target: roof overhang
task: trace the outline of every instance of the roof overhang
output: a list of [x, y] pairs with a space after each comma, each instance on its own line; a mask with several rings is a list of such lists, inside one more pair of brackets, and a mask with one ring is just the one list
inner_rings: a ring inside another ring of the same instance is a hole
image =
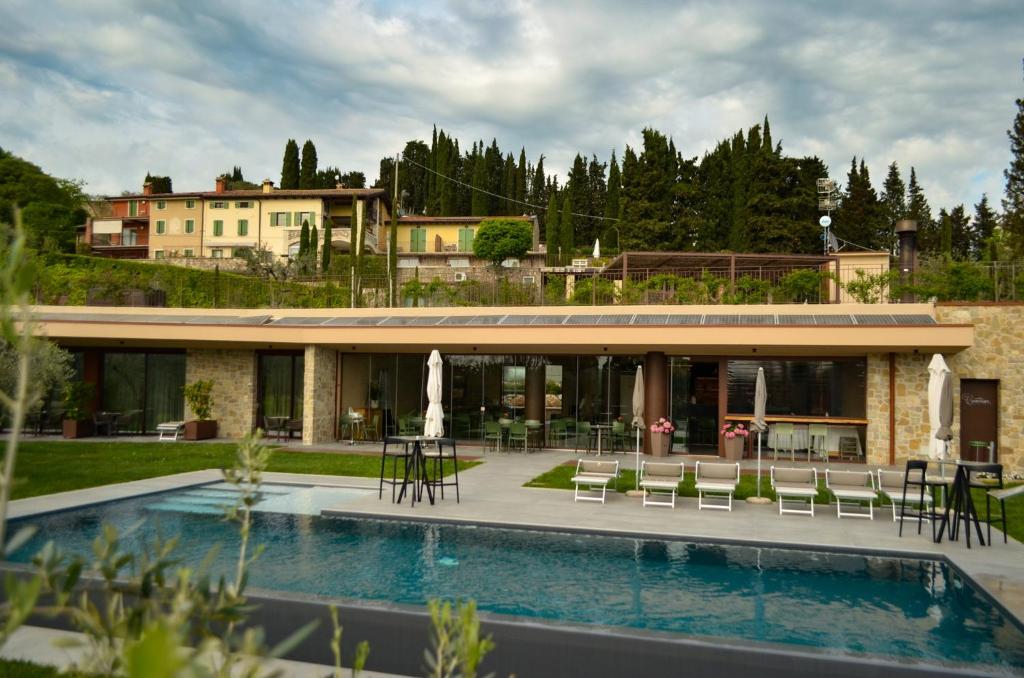
[[[974, 327], [968, 324], [935, 324], [932, 305], [850, 305], [803, 306], [660, 306], [544, 308], [476, 308], [239, 310], [157, 309], [94, 307], [37, 307], [39, 332], [67, 346], [287, 349], [319, 344], [350, 352], [425, 352], [431, 349], [461, 353], [634, 354], [658, 351], [679, 355], [774, 356], [840, 356], [873, 353], [955, 353], [973, 345]], [[819, 316], [834, 318], [845, 314], [855, 319], [850, 325], [821, 324]], [[895, 312], [901, 317], [929, 316], [931, 322], [892, 324]], [[659, 321], [663, 318], [684, 319], [679, 322]], [[561, 317], [559, 324], [546, 324]], [[645, 322], [633, 325], [642, 316]]]

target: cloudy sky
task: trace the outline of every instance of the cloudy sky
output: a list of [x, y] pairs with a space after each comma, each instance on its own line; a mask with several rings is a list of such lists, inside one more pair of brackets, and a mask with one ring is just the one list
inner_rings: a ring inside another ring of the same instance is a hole
[[364, 171], [373, 182], [381, 156], [397, 152], [409, 138], [427, 139], [435, 122], [465, 142], [495, 137], [505, 151], [525, 146], [531, 161], [543, 151], [549, 171], [563, 173], [577, 151], [607, 159], [611, 150], [637, 144], [642, 128], [650, 125], [672, 136], [684, 155], [700, 155], [722, 138], [769, 115], [774, 137], [790, 155], [818, 154], [842, 182], [852, 155], [866, 158], [877, 188], [890, 161], [915, 167], [934, 208], [1001, 195], [1015, 98], [1023, 96], [1024, 4], [1021, 0], [803, 2], [653, 2], [429, 0], [243, 2], [94, 0], [3, 0], [0, 17], [0, 146], [32, 160], [53, 174], [82, 179], [93, 194], [137, 190], [146, 171], [173, 176], [176, 190], [211, 189], [215, 174], [240, 164], [249, 180], [279, 179], [284, 141], [314, 139], [321, 162]]

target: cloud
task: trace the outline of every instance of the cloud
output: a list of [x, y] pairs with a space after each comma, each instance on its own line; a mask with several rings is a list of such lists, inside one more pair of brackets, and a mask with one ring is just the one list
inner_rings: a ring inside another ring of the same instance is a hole
[[400, 149], [408, 139], [427, 139], [435, 122], [468, 145], [495, 137], [506, 152], [525, 146], [531, 161], [544, 152], [548, 169], [563, 175], [577, 152], [607, 160], [611, 150], [638, 144], [642, 127], [653, 126], [671, 136], [685, 156], [698, 156], [731, 134], [768, 116], [787, 153], [820, 155], [842, 182], [851, 156], [865, 157], [878, 188], [887, 165], [895, 159], [907, 175], [914, 165], [935, 209], [1002, 193], [1002, 171], [1009, 157], [1006, 135], [1022, 85], [1019, 45], [1024, 44], [1024, 5], [1017, 1], [906, 3], [763, 3], [752, 0], [725, 2], [567, 2], [456, 0], [437, 2], [347, 0], [227, 3], [12, 0], [0, 6], [0, 81], [0, 143], [58, 175], [86, 179], [88, 190], [102, 194], [137, 188], [146, 171], [170, 174], [179, 190], [209, 188], [216, 173], [240, 164], [249, 179], [278, 178], [285, 139], [314, 139], [321, 162], [376, 175], [379, 159]]

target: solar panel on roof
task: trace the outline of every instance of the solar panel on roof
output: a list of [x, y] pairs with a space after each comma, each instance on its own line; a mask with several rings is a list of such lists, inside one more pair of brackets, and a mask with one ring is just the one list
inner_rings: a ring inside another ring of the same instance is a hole
[[531, 322], [532, 325], [562, 325], [567, 317], [564, 315], [537, 315]]
[[345, 316], [343, 317], [334, 317], [328, 319], [322, 324], [326, 326], [352, 326], [356, 325], [359, 318]]
[[683, 325], [698, 325], [702, 324], [704, 316], [700, 314], [680, 314], [676, 315], [671, 315], [667, 316], [668, 320], [668, 324]]
[[566, 317], [565, 325], [593, 325], [597, 324], [601, 316], [597, 315], [570, 315]]
[[854, 324], [853, 318], [847, 314], [829, 314], [825, 315], [815, 315], [815, 323], [820, 326], [848, 326]]
[[936, 324], [935, 319], [929, 315], [923, 314], [891, 314], [897, 324], [906, 325], [911, 325], [926, 324], [924, 325]]
[[320, 325], [325, 323], [330, 318], [322, 317], [296, 317], [282, 317], [274, 319], [271, 324], [276, 325], [287, 325], [291, 326], [298, 325]]
[[600, 318], [599, 324], [604, 325], [628, 325], [632, 323], [633, 318], [633, 314], [609, 314], [607, 315], [602, 315]]
[[505, 316], [503, 315], [479, 315], [473, 317], [471, 324], [476, 325], [496, 325], [500, 323]]
[[413, 316], [409, 317], [397, 316], [390, 316], [378, 324], [381, 326], [429, 326], [436, 325], [445, 317], [441, 316]]
[[637, 314], [633, 320], [633, 325], [663, 325], [668, 323], [670, 318], [678, 316], [647, 314]]
[[779, 325], [815, 325], [815, 315], [797, 314], [777, 314], [777, 321]]
[[501, 320], [499, 324], [504, 326], [511, 325], [529, 325], [536, 316], [530, 315], [508, 315]]
[[459, 326], [472, 324], [473, 316], [447, 316], [438, 324], [446, 326]]
[[709, 314], [704, 317], [704, 325], [774, 325], [775, 319], [773, 315], [757, 314], [737, 314], [733, 315], [715, 314]]
[[897, 323], [890, 314], [854, 314], [854, 318], [858, 325], [894, 325]]

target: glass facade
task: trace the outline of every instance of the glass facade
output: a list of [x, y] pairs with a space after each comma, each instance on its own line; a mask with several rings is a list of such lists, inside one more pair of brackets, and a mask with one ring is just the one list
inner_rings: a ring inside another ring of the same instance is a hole
[[183, 420], [184, 404], [182, 390], [185, 384], [185, 353], [105, 352], [102, 356], [101, 410], [105, 411], [120, 412], [122, 432], [153, 432], [160, 423]]
[[819, 417], [865, 418], [866, 414], [866, 359], [844, 360], [728, 360], [728, 391], [729, 413], [752, 413], [757, 368], [763, 366], [768, 395], [765, 414]]
[[284, 352], [280, 353], [261, 353], [258, 357], [257, 402], [258, 425], [264, 426], [264, 417], [285, 417], [289, 419], [301, 419], [303, 415], [303, 397], [304, 355], [300, 352]]

